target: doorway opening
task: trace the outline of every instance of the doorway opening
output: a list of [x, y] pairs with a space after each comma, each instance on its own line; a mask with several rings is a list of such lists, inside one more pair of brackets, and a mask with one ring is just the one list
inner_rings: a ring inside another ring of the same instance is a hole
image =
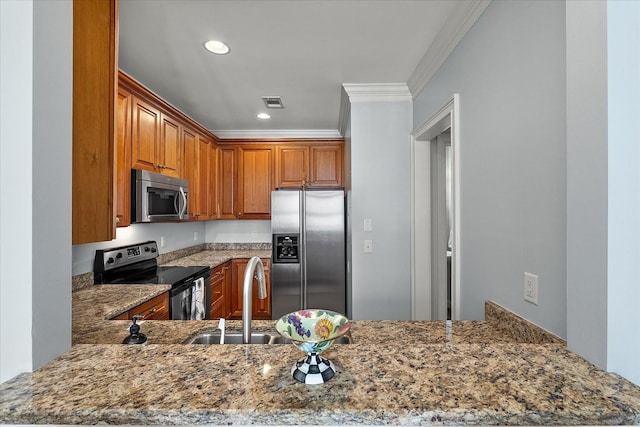
[[412, 320], [434, 320], [459, 319], [460, 280], [459, 186], [458, 95], [454, 94], [443, 106], [413, 131], [411, 140], [412, 148], [412, 186], [411, 190], [412, 258]]

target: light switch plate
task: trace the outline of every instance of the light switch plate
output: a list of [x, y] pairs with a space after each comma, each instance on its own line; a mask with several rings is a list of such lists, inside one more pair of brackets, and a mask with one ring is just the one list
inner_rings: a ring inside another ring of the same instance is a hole
[[365, 218], [363, 222], [363, 229], [365, 232], [369, 232], [372, 231], [372, 219], [370, 218]]
[[373, 251], [372, 244], [372, 240], [364, 240], [364, 253], [372, 253]]

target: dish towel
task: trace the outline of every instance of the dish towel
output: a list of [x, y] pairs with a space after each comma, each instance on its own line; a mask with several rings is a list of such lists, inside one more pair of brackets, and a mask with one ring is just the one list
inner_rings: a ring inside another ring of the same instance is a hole
[[190, 320], [205, 320], [205, 289], [204, 278], [199, 278], [195, 280], [193, 289], [192, 306]]

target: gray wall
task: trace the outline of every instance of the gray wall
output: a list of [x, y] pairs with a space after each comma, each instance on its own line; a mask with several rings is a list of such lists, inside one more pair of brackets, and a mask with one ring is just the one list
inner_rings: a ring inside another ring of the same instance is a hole
[[[73, 246], [72, 251], [73, 265], [71, 274], [76, 275], [93, 271], [93, 263], [96, 249], [102, 249], [138, 243], [154, 239], [159, 245], [159, 253], [164, 254], [179, 249], [205, 243], [206, 229], [205, 222], [188, 222], [186, 223], [134, 224], [128, 227], [116, 228], [116, 239], [111, 241], [94, 243]], [[166, 246], [162, 248], [160, 240], [164, 235]], [[193, 234], [197, 233], [196, 239]]]
[[205, 243], [262, 243], [271, 241], [270, 220], [221, 220], [216, 221], [177, 223], [145, 224], [134, 224], [128, 227], [118, 228], [116, 232], [116, 239], [106, 242], [93, 243], [73, 246], [73, 265], [72, 274], [76, 275], [93, 271], [93, 262], [96, 250], [154, 240], [160, 245], [161, 236], [165, 237], [166, 246], [158, 249], [161, 254]]
[[[31, 332], [32, 322], [32, 277], [31, 273], [32, 249], [31, 229], [32, 205], [31, 193], [32, 183], [32, 137], [31, 133], [33, 101], [32, 97], [33, 47], [33, 5], [32, 1], [14, 2], [0, 1], [0, 49], [2, 56], [0, 63], [0, 383], [5, 381], [21, 372], [32, 370]], [[20, 206], [19, 215], [14, 206]], [[14, 327], [20, 321], [21, 328]]]
[[[515, 2], [492, 2], [426, 87], [414, 101], [413, 123], [421, 123], [435, 112], [454, 93], [460, 93], [460, 209], [461, 294], [461, 319], [483, 319], [485, 300], [493, 300], [562, 337], [566, 336], [566, 240], [565, 211], [566, 207], [565, 82], [565, 31], [564, 2], [519, 1]], [[539, 306], [529, 304], [523, 300], [524, 271], [539, 275]]]
[[0, 100], [2, 115], [2, 173], [0, 182], [2, 214], [0, 221], [2, 232], [0, 283], [1, 300], [0, 327], [1, 346], [0, 381], [5, 381], [21, 372], [34, 370], [71, 347], [71, 238], [71, 189], [72, 7], [71, 1], [44, 2], [4, 2], [0, 2], [2, 22], [2, 87]]
[[[348, 199], [350, 204], [351, 252], [351, 278], [352, 318], [357, 319], [410, 319], [410, 134], [412, 126], [411, 111], [411, 101], [405, 102], [359, 102], [351, 104], [350, 123], [350, 154], [351, 158], [350, 173], [351, 187]], [[363, 232], [363, 218], [372, 218], [373, 232]], [[363, 253], [364, 239], [373, 240], [373, 253]]]
[[607, 2], [608, 98], [609, 195], [608, 282], [608, 358], [607, 369], [621, 374], [640, 385], [640, 313], [638, 306], [640, 297], [640, 208], [640, 121], [640, 2]]
[[638, 303], [640, 299], [639, 275], [640, 243], [640, 145], [640, 53], [637, 46], [640, 41], [640, 5], [636, 2], [567, 2], [567, 193], [567, 235], [568, 279], [567, 332], [569, 348], [598, 366], [618, 373], [640, 385], [640, 337]]
[[606, 367], [607, 337], [607, 147], [607, 63], [606, 40], [606, 2], [566, 2], [567, 80], [567, 274], [568, 289], [567, 318], [567, 335], [569, 348], [601, 367]]
[[73, 30], [72, 0], [52, 2], [34, 1], [33, 78], [33, 255], [33, 368], [38, 368], [67, 350], [71, 347], [71, 289], [70, 285], [71, 267], [71, 214], [72, 144]]

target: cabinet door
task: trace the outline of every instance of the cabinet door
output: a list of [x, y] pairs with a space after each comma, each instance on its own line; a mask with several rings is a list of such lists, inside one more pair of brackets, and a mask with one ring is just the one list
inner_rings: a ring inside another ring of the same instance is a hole
[[218, 164], [218, 195], [217, 199], [218, 205], [218, 217], [222, 219], [236, 218], [235, 188], [236, 180], [236, 152], [235, 148], [219, 147], [218, 150], [219, 159]]
[[197, 199], [197, 220], [204, 220], [211, 219], [209, 215], [209, 192], [211, 184], [210, 171], [211, 142], [200, 135], [198, 146], [198, 166], [199, 172], [197, 193], [195, 195]]
[[211, 270], [211, 304], [210, 309], [211, 319], [215, 319], [226, 318], [225, 305], [226, 296], [225, 293], [225, 273], [224, 266], [222, 265]]
[[129, 310], [129, 316], [130, 320], [134, 316], [140, 316], [146, 320], [169, 320], [169, 296], [168, 292], [165, 292]]
[[264, 269], [265, 279], [265, 284], [267, 292], [267, 297], [264, 299], [259, 299], [257, 291], [257, 283], [254, 284], [252, 306], [252, 318], [257, 319], [270, 320], [272, 315], [271, 312], [271, 297], [270, 274], [270, 263], [268, 259], [263, 259], [262, 261]]
[[117, 58], [118, 20], [117, 1], [73, 1], [73, 77], [72, 134], [72, 241], [72, 245], [111, 240], [116, 237], [115, 167], [115, 107], [117, 96]]
[[161, 135], [159, 147], [159, 152], [157, 168], [160, 173], [178, 178], [183, 176], [182, 171], [182, 142], [180, 136], [180, 125], [176, 119], [161, 113]]
[[157, 172], [156, 166], [158, 162], [157, 150], [160, 143], [160, 112], [154, 107], [140, 99], [134, 97], [133, 104], [132, 135], [132, 167], [136, 169], [143, 169]]
[[232, 289], [233, 285], [232, 268], [232, 261], [227, 261], [223, 266], [224, 289], [225, 301], [224, 311], [226, 319], [230, 317], [232, 312]]
[[184, 151], [184, 177], [189, 181], [188, 207], [190, 219], [197, 219], [197, 205], [198, 199], [197, 195], [199, 189], [198, 185], [199, 173], [198, 155], [199, 147], [197, 133], [188, 128], [184, 127], [182, 129], [182, 139]]
[[240, 147], [238, 153], [238, 186], [237, 190], [238, 212], [238, 218], [243, 219], [270, 219], [270, 207], [271, 191], [274, 189], [273, 184], [273, 169], [272, 165], [273, 149], [270, 147]]
[[310, 168], [309, 187], [342, 187], [343, 183], [343, 145], [319, 145], [310, 147]]
[[131, 118], [132, 96], [130, 92], [123, 88], [119, 88], [116, 106], [116, 215], [116, 225], [119, 227], [130, 225], [131, 209], [130, 190], [131, 172]]
[[301, 187], [305, 185], [308, 180], [309, 150], [309, 146], [276, 146], [276, 188], [295, 187]]
[[218, 193], [218, 175], [217, 171], [218, 167], [218, 159], [219, 151], [217, 146], [214, 142], [210, 143], [209, 164], [209, 174], [208, 172], [209, 185], [207, 193], [208, 199], [208, 215], [209, 219], [214, 219], [218, 218], [218, 209], [219, 209], [217, 197]]
[[[232, 262], [232, 276], [231, 305], [230, 318], [241, 319], [243, 310], [243, 291], [244, 275], [249, 259], [234, 259]], [[257, 281], [254, 277], [252, 289], [252, 319], [271, 320], [271, 294], [270, 279], [269, 260], [262, 260], [263, 266], [265, 270], [265, 284], [267, 292], [267, 298], [263, 299], [258, 299], [257, 291], [258, 287]]]

